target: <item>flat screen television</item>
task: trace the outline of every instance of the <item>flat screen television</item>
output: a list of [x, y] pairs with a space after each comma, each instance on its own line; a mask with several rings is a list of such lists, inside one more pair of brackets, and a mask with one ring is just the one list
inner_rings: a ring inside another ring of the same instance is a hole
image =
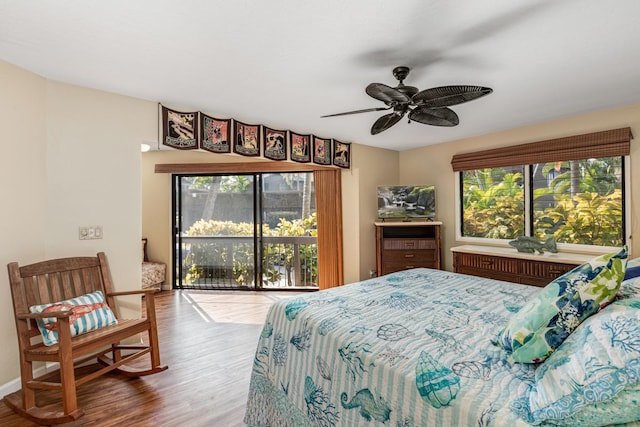
[[378, 206], [378, 219], [408, 219], [417, 218], [434, 219], [436, 211], [435, 198], [435, 187], [432, 185], [410, 185], [406, 186], [380, 186], [377, 188]]

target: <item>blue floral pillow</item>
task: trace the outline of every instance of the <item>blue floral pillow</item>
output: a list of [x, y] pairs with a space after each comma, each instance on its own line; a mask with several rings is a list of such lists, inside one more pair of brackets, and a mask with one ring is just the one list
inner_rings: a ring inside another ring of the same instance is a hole
[[636, 274], [640, 274], [640, 258], [636, 258], [628, 261], [624, 279], [617, 294], [616, 299], [617, 300], [628, 298], [640, 298], [640, 276]]
[[[92, 293], [83, 295], [76, 298], [49, 304], [38, 305], [30, 307], [30, 312], [35, 313], [40, 313], [51, 311], [71, 310], [70, 323], [71, 336], [75, 336], [110, 325], [118, 323], [113, 312], [107, 304], [101, 291], [97, 291]], [[58, 342], [57, 318], [44, 318], [36, 320], [45, 345], [50, 346]]]
[[625, 273], [627, 258], [627, 250], [626, 246], [616, 253], [599, 256], [555, 279], [530, 300], [511, 319], [498, 336], [496, 344], [504, 349], [510, 362], [531, 363], [540, 363], [552, 353], [571, 333], [583, 321], [611, 302], [615, 297]]
[[640, 420], [640, 299], [628, 299], [615, 302], [587, 320], [536, 370], [534, 383], [527, 395], [513, 402], [510, 407], [522, 418], [533, 425], [547, 423], [563, 426], [579, 426], [583, 427], [625, 423]]
[[634, 258], [636, 259], [629, 260], [627, 266], [627, 268], [625, 274], [624, 280], [628, 280], [640, 277], [640, 258]]

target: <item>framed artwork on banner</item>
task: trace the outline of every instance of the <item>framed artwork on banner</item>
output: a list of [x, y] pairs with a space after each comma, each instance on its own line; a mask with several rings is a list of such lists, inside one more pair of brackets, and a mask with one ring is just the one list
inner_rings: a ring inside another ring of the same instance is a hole
[[250, 125], [234, 120], [234, 137], [233, 152], [246, 156], [260, 156], [259, 131], [259, 125]]
[[264, 126], [262, 128], [263, 153], [264, 157], [273, 160], [287, 160], [287, 146], [286, 141], [287, 131], [277, 130]]
[[311, 161], [310, 148], [310, 135], [303, 135], [290, 131], [290, 147], [291, 145], [290, 156], [291, 160], [298, 162], [305, 163]]
[[332, 153], [331, 146], [331, 139], [324, 139], [316, 136], [312, 136], [313, 156], [313, 162], [317, 164], [324, 165], [331, 165], [332, 160], [331, 153]]
[[173, 148], [186, 150], [187, 149], [198, 149], [198, 142], [199, 135], [198, 128], [198, 112], [182, 112], [170, 109], [162, 105], [162, 143]]
[[333, 165], [344, 168], [350, 168], [350, 155], [351, 143], [344, 143], [333, 139]]
[[231, 148], [230, 134], [231, 123], [231, 119], [217, 119], [202, 113], [201, 114], [201, 129], [200, 148], [204, 150], [216, 153], [231, 153]]

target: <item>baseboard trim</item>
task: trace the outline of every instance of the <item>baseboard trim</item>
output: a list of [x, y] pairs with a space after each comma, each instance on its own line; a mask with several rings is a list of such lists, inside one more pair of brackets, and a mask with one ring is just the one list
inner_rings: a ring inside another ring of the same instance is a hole
[[5, 396], [18, 390], [21, 388], [21, 383], [20, 378], [16, 378], [16, 379], [10, 381], [4, 384], [0, 385], [0, 396]]
[[[21, 388], [21, 381], [20, 376], [4, 384], [0, 385], [0, 396], [5, 396], [18, 390]], [[46, 362], [46, 365], [41, 367], [34, 370], [34, 376], [36, 377], [44, 374], [52, 370], [57, 369], [59, 363]]]

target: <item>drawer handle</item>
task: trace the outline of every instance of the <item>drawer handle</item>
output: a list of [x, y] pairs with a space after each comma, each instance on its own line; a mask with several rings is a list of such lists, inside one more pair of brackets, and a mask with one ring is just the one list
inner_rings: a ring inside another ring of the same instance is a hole
[[563, 270], [555, 269], [549, 269], [549, 273], [554, 274], [564, 274], [564, 271]]
[[407, 265], [406, 264], [405, 269], [411, 269], [416, 267], [412, 265], [411, 265]]
[[494, 261], [490, 260], [483, 260], [482, 262], [481, 260], [481, 265], [486, 266], [492, 266], [494, 263]]
[[407, 258], [411, 258], [415, 257], [415, 254], [405, 254], [404, 257]]
[[405, 247], [413, 247], [415, 246], [415, 242], [405, 242]]

